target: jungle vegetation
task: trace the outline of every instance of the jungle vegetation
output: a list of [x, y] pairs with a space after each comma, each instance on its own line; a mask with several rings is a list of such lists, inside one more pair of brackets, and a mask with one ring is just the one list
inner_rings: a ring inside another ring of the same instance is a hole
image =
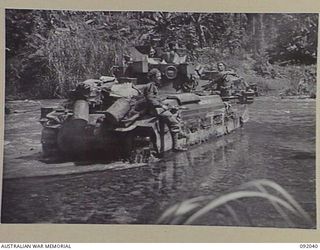
[[255, 82], [265, 90], [279, 90], [289, 86], [295, 87], [301, 77], [307, 77], [315, 87], [316, 76], [318, 14], [287, 14], [219, 13], [114, 12], [103, 11], [97, 12], [42, 10], [25, 10], [7, 9], [5, 18], [6, 24], [6, 97], [10, 99], [33, 98], [61, 98], [65, 97], [67, 90], [71, 89], [77, 82], [103, 75], [110, 75], [110, 69], [123, 53], [132, 45], [145, 44], [151, 36], [159, 38], [164, 45], [172, 41], [185, 48], [195, 61], [202, 64], [209, 70], [214, 68], [217, 61], [225, 61], [228, 66], [234, 69], [248, 81]]

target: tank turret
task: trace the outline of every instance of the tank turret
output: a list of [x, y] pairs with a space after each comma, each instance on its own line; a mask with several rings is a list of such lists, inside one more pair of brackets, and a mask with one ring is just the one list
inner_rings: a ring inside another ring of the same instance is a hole
[[170, 91], [191, 92], [195, 90], [197, 85], [197, 79], [199, 76], [196, 70], [196, 64], [187, 60], [187, 56], [182, 49], [179, 52], [175, 51], [164, 51], [161, 47], [157, 47], [154, 49], [150, 46], [138, 46], [129, 48], [130, 56], [124, 56], [121, 64], [115, 66], [113, 71], [116, 77], [120, 79], [120, 81], [125, 81], [130, 78], [135, 80], [137, 84], [144, 84], [148, 82], [147, 74], [151, 69], [156, 68], [160, 70], [162, 74], [162, 89], [167, 92]]

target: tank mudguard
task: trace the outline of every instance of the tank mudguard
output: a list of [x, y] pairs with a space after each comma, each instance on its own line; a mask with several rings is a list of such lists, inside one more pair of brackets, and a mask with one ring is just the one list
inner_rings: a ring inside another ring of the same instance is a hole
[[145, 119], [135, 121], [133, 124], [127, 127], [123, 128], [115, 128], [115, 131], [120, 132], [127, 132], [132, 131], [137, 128], [140, 127], [142, 127], [149, 128], [154, 126], [155, 122], [159, 121], [158, 120], [156, 117], [153, 117]]
[[155, 139], [154, 144], [156, 147], [157, 153], [163, 153], [163, 152], [171, 150], [173, 145], [173, 142], [170, 130], [165, 122], [161, 121], [157, 118], [156, 117], [152, 117], [152, 118], [145, 119], [136, 121], [134, 124], [128, 127], [124, 128], [116, 128], [115, 131], [120, 132], [126, 133], [131, 131], [134, 132], [134, 130], [141, 129], [152, 129], [154, 136]]

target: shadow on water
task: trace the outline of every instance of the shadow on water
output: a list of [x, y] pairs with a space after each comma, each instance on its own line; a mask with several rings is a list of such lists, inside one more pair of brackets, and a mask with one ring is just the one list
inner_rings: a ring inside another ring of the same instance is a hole
[[315, 155], [314, 153], [306, 152], [299, 152], [292, 156], [293, 159], [301, 160], [314, 159], [315, 159]]
[[38, 152], [33, 154], [28, 155], [24, 155], [16, 158], [16, 159], [23, 160], [34, 160], [41, 161], [42, 158], [41, 153], [42, 152]]
[[[51, 164], [72, 163], [75, 165], [84, 165], [105, 164], [109, 164], [115, 161], [116, 160], [111, 157], [110, 157], [104, 152], [87, 152], [79, 153], [74, 155], [66, 154], [59, 153], [59, 155], [47, 157], [44, 157], [40, 151], [33, 153], [30, 154], [29, 152], [24, 154], [23, 155], [14, 157], [14, 159], [28, 161], [35, 161], [40, 163]], [[30, 151], [34, 151], [33, 147]]]

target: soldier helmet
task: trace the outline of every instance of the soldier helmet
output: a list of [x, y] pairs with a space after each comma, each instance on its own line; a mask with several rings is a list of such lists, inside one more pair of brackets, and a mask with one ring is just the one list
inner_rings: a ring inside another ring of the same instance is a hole
[[224, 62], [220, 61], [216, 63], [218, 64], [216, 65], [222, 64], [225, 68], [226, 66], [226, 64]]
[[148, 78], [150, 79], [158, 74], [161, 74], [160, 70], [159, 70], [155, 68], [151, 69], [148, 73]]

